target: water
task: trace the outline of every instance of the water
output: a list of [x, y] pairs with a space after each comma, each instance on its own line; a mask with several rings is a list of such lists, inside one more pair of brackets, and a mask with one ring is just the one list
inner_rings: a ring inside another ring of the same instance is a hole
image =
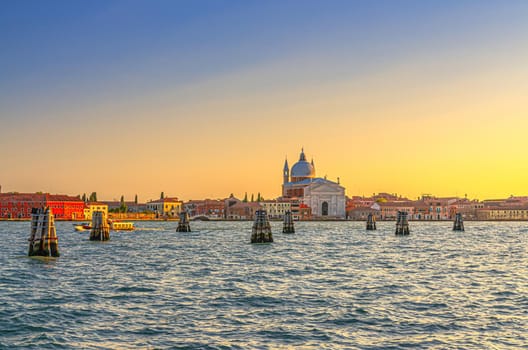
[[465, 223], [466, 233], [451, 232], [451, 223], [411, 223], [411, 236], [395, 237], [393, 222], [378, 222], [378, 231], [365, 231], [363, 222], [296, 222], [296, 235], [281, 234], [281, 223], [272, 223], [275, 243], [268, 245], [249, 245], [251, 222], [192, 222], [192, 233], [175, 233], [176, 223], [138, 222], [136, 232], [112, 233], [110, 242], [89, 242], [87, 233], [75, 233], [71, 223], [57, 223], [61, 258], [49, 261], [26, 258], [29, 223], [0, 222], [0, 348], [16, 349], [77, 348], [111, 349], [136, 348], [272, 349], [283, 348], [330, 349], [487, 348], [528, 348], [528, 266], [527, 249], [528, 223]]

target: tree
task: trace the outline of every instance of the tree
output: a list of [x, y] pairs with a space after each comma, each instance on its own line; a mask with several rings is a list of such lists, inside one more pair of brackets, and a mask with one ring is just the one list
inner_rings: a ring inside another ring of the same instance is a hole
[[124, 199], [124, 197], [122, 194], [120, 201], [120, 212], [125, 213], [126, 213], [128, 209]]
[[92, 192], [90, 195], [89, 200], [91, 202], [97, 202], [97, 194], [96, 192]]
[[135, 205], [139, 204], [138, 203], [138, 196], [136, 193], [134, 201]]
[[85, 192], [82, 196], [82, 201], [85, 202], [87, 201], [87, 197]]
[[260, 192], [258, 192], [257, 201], [258, 202], [260, 202], [262, 200]]
[[245, 192], [245, 196], [244, 197], [243, 202], [247, 202], [248, 200], [247, 196], [247, 192]]
[[161, 192], [160, 197], [160, 199], [164, 199], [164, 192]]
[[251, 202], [254, 202], [254, 194], [252, 194], [251, 197]]

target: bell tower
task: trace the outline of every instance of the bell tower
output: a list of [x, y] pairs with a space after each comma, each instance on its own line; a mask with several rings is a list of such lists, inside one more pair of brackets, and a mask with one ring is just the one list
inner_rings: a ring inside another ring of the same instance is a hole
[[285, 184], [289, 182], [289, 167], [287, 159], [287, 157], [284, 164], [283, 173], [283, 184]]

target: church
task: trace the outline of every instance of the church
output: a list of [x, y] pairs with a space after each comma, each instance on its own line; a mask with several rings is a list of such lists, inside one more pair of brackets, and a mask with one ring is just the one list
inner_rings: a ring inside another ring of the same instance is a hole
[[282, 194], [284, 198], [296, 198], [301, 199], [302, 203], [310, 207], [314, 218], [321, 218], [325, 217], [332, 218], [345, 218], [346, 210], [345, 188], [339, 182], [335, 182], [322, 178], [317, 178], [313, 158], [310, 163], [306, 159], [304, 149], [302, 149], [299, 159], [290, 169], [286, 158], [283, 170], [283, 177]]

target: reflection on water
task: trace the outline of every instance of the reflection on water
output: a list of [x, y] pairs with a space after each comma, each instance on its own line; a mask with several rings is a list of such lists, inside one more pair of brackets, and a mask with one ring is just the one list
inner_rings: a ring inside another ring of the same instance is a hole
[[138, 222], [136, 231], [113, 233], [108, 243], [90, 242], [87, 234], [74, 232], [71, 223], [58, 223], [60, 258], [48, 260], [26, 258], [29, 223], [0, 223], [0, 348], [170, 348], [187, 346], [191, 348], [269, 348], [294, 347], [339, 349], [416, 348], [519, 348], [527, 345], [528, 318], [527, 223], [465, 223], [467, 232], [453, 232], [451, 223], [411, 223], [411, 236], [394, 237], [394, 223], [378, 222], [378, 231], [364, 231], [364, 222], [322, 222], [296, 223], [296, 234], [283, 236], [281, 222], [272, 223], [275, 243], [268, 245], [249, 245], [251, 222], [192, 222], [192, 233], [175, 233], [176, 223]]

